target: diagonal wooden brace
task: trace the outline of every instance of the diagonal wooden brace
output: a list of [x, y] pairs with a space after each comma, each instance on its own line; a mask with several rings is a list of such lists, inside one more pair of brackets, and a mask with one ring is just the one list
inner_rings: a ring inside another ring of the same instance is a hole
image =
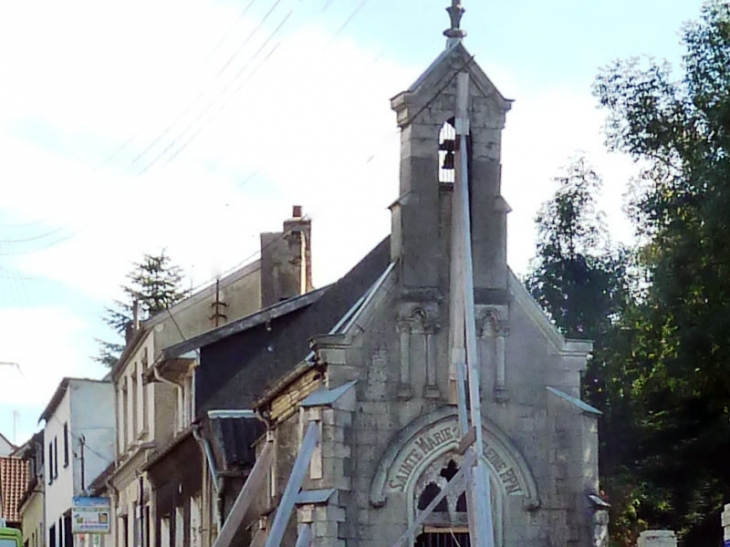
[[265, 547], [279, 547], [290, 517], [294, 508], [297, 496], [302, 486], [313, 453], [319, 439], [319, 429], [317, 421], [310, 421], [302, 442], [299, 452], [295, 461], [286, 487], [278, 507], [266, 542]]
[[255, 495], [260, 491], [267, 472], [269, 470], [273, 457], [273, 441], [268, 441], [257, 459], [238, 496], [216, 539], [213, 547], [229, 547], [239, 529]]
[[465, 479], [470, 474], [470, 470], [476, 460], [476, 456], [471, 450], [464, 459], [460, 469], [442, 490], [418, 516], [411, 526], [399, 537], [392, 547], [399, 547], [405, 543], [423, 523], [445, 497], [454, 491], [461, 492], [465, 489]]

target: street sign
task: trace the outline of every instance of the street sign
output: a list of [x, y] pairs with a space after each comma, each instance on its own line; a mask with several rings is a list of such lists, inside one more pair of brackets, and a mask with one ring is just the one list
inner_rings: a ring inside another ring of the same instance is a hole
[[110, 533], [111, 508], [110, 498], [74, 497], [72, 509], [72, 533], [77, 534], [106, 534]]

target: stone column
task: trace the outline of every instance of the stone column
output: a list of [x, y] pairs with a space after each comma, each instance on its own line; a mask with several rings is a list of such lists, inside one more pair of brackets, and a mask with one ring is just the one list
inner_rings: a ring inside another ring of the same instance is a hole
[[495, 398], [499, 401], [507, 401], [509, 397], [506, 384], [506, 337], [509, 332], [508, 328], [497, 325], [495, 336], [495, 363], [496, 369]]
[[410, 382], [410, 350], [411, 324], [408, 320], [400, 319], [397, 324], [397, 328], [400, 335], [400, 380], [398, 388], [398, 399], [409, 400], [412, 396], [412, 388]]
[[667, 530], [653, 530], [642, 532], [638, 538], [637, 547], [677, 547], [677, 540], [673, 531]]
[[507, 322], [500, 319], [498, 310], [488, 309], [479, 317], [478, 330], [480, 334], [483, 360], [482, 367], [493, 368], [495, 381], [493, 387], [495, 399], [501, 402], [506, 402], [509, 398], [506, 381], [506, 338], [509, 334]]
[[724, 534], [723, 535], [724, 542], [725, 546], [730, 545], [730, 504], [726, 504], [723, 512], [721, 516], [721, 526], [722, 524]]
[[424, 398], [438, 399], [441, 395], [438, 387], [437, 370], [437, 361], [436, 336], [438, 329], [438, 324], [432, 321], [424, 323], [424, 330], [425, 348], [427, 375], [424, 391]]

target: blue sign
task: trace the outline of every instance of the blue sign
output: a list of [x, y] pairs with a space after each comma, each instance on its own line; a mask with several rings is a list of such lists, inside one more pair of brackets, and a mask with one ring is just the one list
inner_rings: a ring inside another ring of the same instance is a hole
[[91, 497], [74, 497], [72, 509], [72, 533], [77, 534], [105, 534], [110, 533], [111, 515], [111, 504], [109, 498]]

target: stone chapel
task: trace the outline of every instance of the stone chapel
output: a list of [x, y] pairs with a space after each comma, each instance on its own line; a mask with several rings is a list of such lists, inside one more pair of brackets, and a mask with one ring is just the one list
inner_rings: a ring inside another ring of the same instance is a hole
[[[605, 526], [605, 505], [599, 497], [597, 423], [600, 412], [580, 400], [581, 376], [592, 348], [590, 341], [567, 340], [558, 332], [507, 265], [507, 215], [510, 210], [501, 193], [501, 133], [511, 106], [465, 48], [454, 7], [447, 48], [411, 87], [391, 100], [401, 132], [400, 184], [398, 198], [392, 205], [392, 234], [337, 284], [269, 316], [259, 333], [240, 333], [239, 347], [250, 367], [229, 383], [239, 396], [260, 388], [257, 370], [278, 371], [268, 390], [251, 403], [266, 425], [275, 449], [267, 486], [258, 493], [250, 529], [254, 544], [262, 545], [288, 481], [305, 432], [313, 421], [320, 432], [282, 544], [295, 546], [299, 525], [310, 525], [313, 545], [337, 547], [391, 547], [459, 471], [463, 458], [454, 390], [455, 377], [449, 367], [450, 277], [454, 177], [456, 76], [468, 72], [469, 186], [474, 295], [480, 364], [483, 452], [489, 477], [494, 543], [496, 547], [590, 546], [600, 544], [601, 526]], [[469, 546], [466, 496], [460, 491], [445, 497], [403, 545], [457, 547]], [[293, 353], [288, 349], [304, 340], [308, 347]]]

